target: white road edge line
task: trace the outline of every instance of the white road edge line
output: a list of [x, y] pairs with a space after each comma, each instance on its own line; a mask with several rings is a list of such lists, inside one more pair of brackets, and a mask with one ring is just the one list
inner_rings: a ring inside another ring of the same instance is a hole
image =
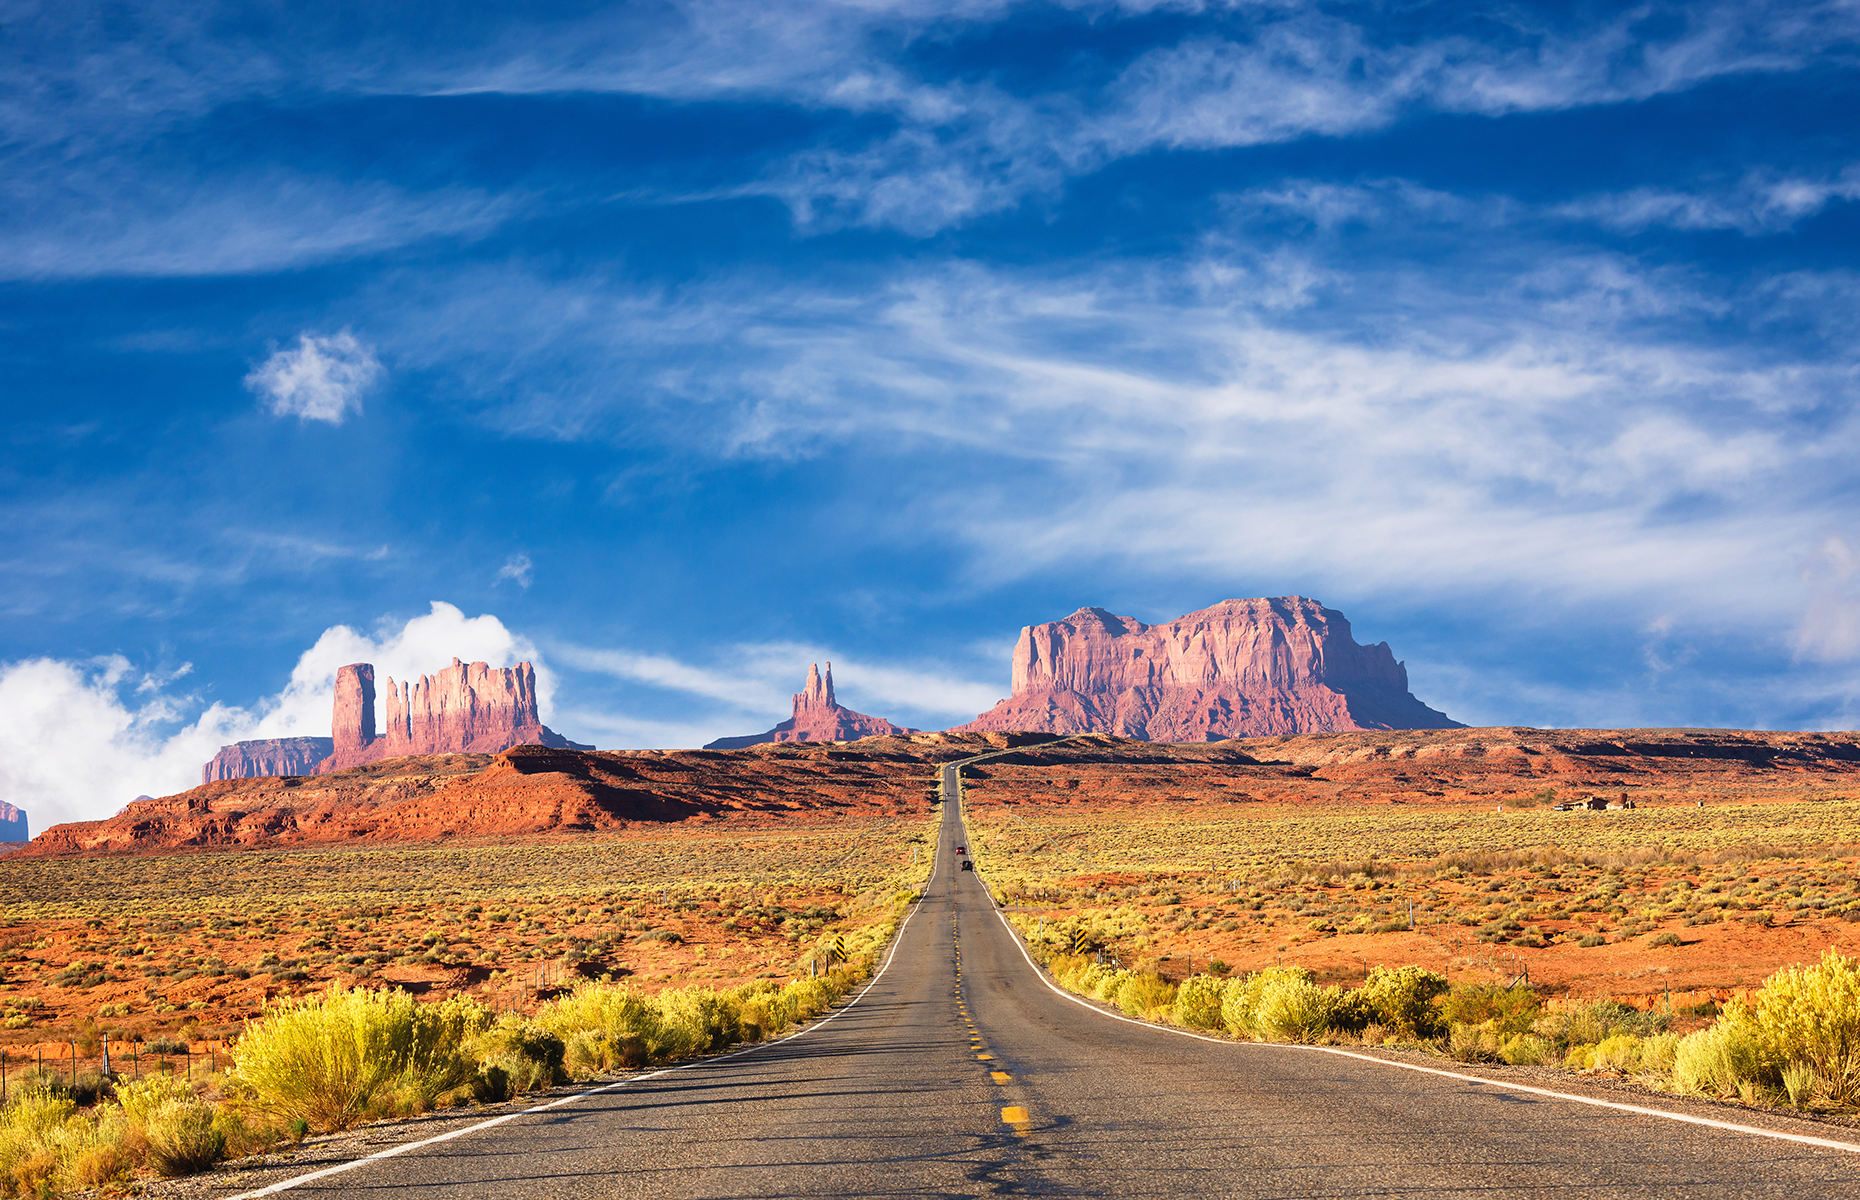
[[948, 816], [946, 803], [940, 813], [931, 869], [919, 899], [895, 931], [890, 949], [879, 969], [851, 1000], [827, 1017], [791, 1035], [718, 1056], [631, 1077], [425, 1139], [397, 1145], [360, 1158], [232, 1196], [226, 1200], [254, 1200], [425, 1147], [439, 1144], [512, 1121], [519, 1117], [540, 1113], [634, 1084], [682, 1071], [703, 1067], [791, 1042], [831, 1023], [859, 1003], [888, 970], [902, 942], [905, 930], [917, 913], [937, 876], [942, 838], [942, 821]]
[[[1429, 1074], [1479, 1085], [1553, 1098], [1602, 1108], [1851, 1153], [1860, 1154], [1860, 1144], [1778, 1131], [1625, 1103], [1610, 1101], [1385, 1059], [1331, 1047], [1244, 1042], [1210, 1036], [1111, 1013], [1061, 988], [1031, 957], [1023, 940], [998, 907], [993, 910], [1038, 979], [1056, 994], [1100, 1016], [1147, 1029], [1224, 1046], [1294, 1050], [1329, 1054], [1408, 1071]], [[984, 885], [992, 908], [995, 901]]]

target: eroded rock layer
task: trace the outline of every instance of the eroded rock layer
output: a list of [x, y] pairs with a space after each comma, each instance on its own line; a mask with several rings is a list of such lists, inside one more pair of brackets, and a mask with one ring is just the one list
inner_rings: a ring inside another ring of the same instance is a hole
[[1229, 738], [1380, 729], [1458, 728], [1458, 724], [1411, 695], [1404, 663], [1397, 662], [1386, 642], [1366, 647], [1354, 642], [1347, 617], [1305, 597], [1228, 600], [1156, 627], [1097, 608], [1083, 608], [1063, 620], [1025, 627], [1013, 655], [1012, 696], [956, 731], [1035, 730], [1063, 733], [1097, 732], [1153, 741], [1186, 742]]
[[334, 739], [326, 737], [297, 737], [244, 741], [223, 747], [203, 768], [203, 783], [229, 779], [275, 776], [306, 775], [313, 773], [319, 763], [334, 752]]
[[482, 662], [466, 664], [454, 657], [451, 666], [415, 682], [397, 683], [391, 678], [386, 679], [378, 733], [374, 671], [370, 664], [355, 664], [339, 670], [332, 726], [335, 750], [317, 766], [318, 773], [329, 773], [389, 758], [447, 753], [495, 753], [524, 744], [591, 751], [594, 747], [573, 743], [540, 723], [533, 666], [526, 661], [509, 668], [493, 668]]
[[174, 796], [136, 801], [112, 819], [58, 825], [15, 853], [25, 856], [176, 852], [194, 849], [405, 842], [572, 833], [734, 818], [749, 823], [927, 812], [935, 791], [935, 763], [1038, 739], [1045, 736], [919, 734], [913, 738], [871, 738], [855, 748], [817, 744], [766, 744], [746, 750], [592, 752], [522, 745], [495, 755], [466, 753], [389, 759], [321, 776], [218, 781]]
[[818, 664], [811, 664], [807, 681], [802, 692], [794, 695], [792, 717], [762, 734], [718, 739], [704, 746], [706, 750], [735, 749], [771, 742], [813, 742], [854, 740], [868, 737], [909, 735], [920, 731], [897, 725], [885, 719], [862, 714], [838, 704], [834, 694], [830, 661], [823, 675]]

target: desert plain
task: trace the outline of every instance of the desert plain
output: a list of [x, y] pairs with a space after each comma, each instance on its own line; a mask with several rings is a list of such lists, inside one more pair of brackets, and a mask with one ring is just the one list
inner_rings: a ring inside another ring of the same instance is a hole
[[1528, 985], [1547, 997], [1609, 997], [1699, 1021], [1782, 965], [1860, 950], [1860, 735], [1692, 730], [1549, 731], [1507, 728], [1348, 733], [1171, 744], [1095, 735], [935, 734], [688, 752], [515, 751], [389, 760], [324, 777], [222, 781], [135, 806], [108, 821], [61, 827], [0, 860], [0, 1042], [10, 1069], [39, 1061], [94, 1068], [108, 1037], [117, 1067], [214, 1053], [271, 1002], [337, 985], [395, 986], [429, 998], [467, 992], [500, 1009], [528, 1011], [582, 979], [619, 978], [646, 988], [792, 978], [817, 968], [834, 937], [879, 923], [924, 876], [938, 816], [937, 764], [1010, 749], [965, 771], [971, 850], [996, 898], [1031, 939], [1056, 948], [1078, 936], [1092, 953], [1172, 978], [1301, 964], [1325, 982], [1354, 982], [1375, 966], [1421, 965], [1459, 979]]

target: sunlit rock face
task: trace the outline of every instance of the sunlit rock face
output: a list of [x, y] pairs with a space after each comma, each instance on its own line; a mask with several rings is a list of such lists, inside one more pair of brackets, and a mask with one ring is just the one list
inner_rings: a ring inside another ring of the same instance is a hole
[[318, 773], [328, 773], [387, 758], [444, 753], [498, 753], [514, 746], [530, 744], [556, 748], [592, 750], [593, 746], [574, 743], [548, 729], [539, 720], [534, 669], [528, 661], [509, 668], [493, 668], [482, 662], [466, 664], [454, 657], [450, 667], [401, 685], [387, 678], [380, 705], [381, 723], [377, 732], [374, 674], [371, 664], [355, 664], [339, 670], [332, 723], [334, 752], [317, 766]]
[[1410, 694], [1405, 665], [1395, 659], [1386, 642], [1366, 647], [1354, 642], [1347, 617], [1306, 597], [1231, 599], [1155, 627], [1090, 606], [1061, 620], [1023, 628], [1013, 656], [1012, 696], [956, 731], [1019, 730], [1071, 733], [1099, 732], [1153, 741], [1200, 741], [1226, 738], [1381, 729], [1455, 728], [1459, 725]]
[[363, 662], [342, 667], [337, 674], [330, 737], [304, 737], [245, 741], [224, 747], [203, 768], [203, 784], [232, 779], [323, 774], [393, 757], [460, 752], [494, 754], [518, 745], [537, 745], [560, 749], [593, 750], [593, 746], [570, 742], [539, 722], [534, 668], [526, 661], [509, 668], [493, 668], [482, 662], [467, 664], [454, 657], [451, 667], [402, 685], [388, 678], [378, 707], [374, 667]]
[[203, 768], [203, 784], [228, 779], [308, 775], [313, 773], [318, 763], [334, 753], [334, 739], [327, 737], [296, 737], [244, 741], [223, 747]]

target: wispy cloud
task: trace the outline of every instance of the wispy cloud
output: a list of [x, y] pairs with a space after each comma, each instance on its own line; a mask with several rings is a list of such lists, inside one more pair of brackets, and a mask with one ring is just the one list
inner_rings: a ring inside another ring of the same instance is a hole
[[[1719, 283], [1611, 254], [1555, 249], [1525, 233], [1481, 244], [1492, 265], [1445, 273], [1317, 245], [1260, 253], [1221, 237], [1179, 260], [1035, 270], [960, 264], [901, 272], [873, 291], [742, 278], [668, 294], [596, 278], [544, 280], [520, 271], [443, 282], [419, 302], [399, 292], [371, 304], [422, 314], [392, 331], [398, 357], [459, 372], [446, 391], [502, 429], [553, 437], [652, 441], [717, 458], [805, 456], [835, 446], [899, 461], [900, 509], [920, 531], [969, 546], [971, 579], [991, 585], [1091, 563], [1230, 576], [1233, 571], [1390, 594], [1647, 604], [1675, 595], [1687, 621], [1760, 618], [1786, 630], [1805, 599], [1793, 565], [1843, 509], [1831, 484], [1860, 440], [1844, 399], [1856, 382], [1853, 329], [1805, 321], [1860, 294], [1860, 282], [1825, 273], [1778, 286]], [[911, 463], [940, 446], [939, 488], [914, 489]], [[1726, 338], [1724, 329], [1768, 321], [1790, 333]], [[469, 347], [495, 326], [499, 357], [479, 361]], [[729, 344], [730, 356], [699, 362], [684, 346]], [[616, 376], [636, 381], [622, 402], [597, 384]]]
[[519, 553], [509, 557], [498, 571], [494, 582], [509, 580], [517, 584], [519, 588], [527, 590], [533, 581], [533, 562], [528, 554]]
[[[530, 197], [447, 187], [425, 190], [287, 171], [221, 178], [213, 165], [140, 150], [235, 104], [317, 96], [633, 95], [720, 106], [775, 105], [836, 118], [815, 138], [720, 191], [779, 197], [804, 229], [875, 225], [921, 237], [1060, 192], [1069, 180], [1119, 160], [1163, 150], [1213, 150], [1375, 132], [1420, 111], [1500, 115], [1640, 100], [1737, 74], [1796, 70], [1856, 38], [1860, 17], [1842, 3], [1647, 5], [1596, 21], [1549, 20], [1520, 7], [1485, 13], [1478, 37], [1462, 21], [1417, 17], [1411, 34], [1392, 37], [1378, 8], [1253, 5], [1131, 54], [1121, 33], [1152, 5], [1123, 5], [1080, 13], [1084, 55], [1100, 69], [1062, 87], [1009, 86], [983, 72], [938, 72], [902, 49], [986, 29], [1015, 11], [1009, 3], [725, 3], [692, 0], [655, 9], [453, 23], [435, 16], [380, 20], [362, 34], [305, 10], [245, 36], [205, 12], [130, 7], [103, 21], [40, 33], [35, 22], [17, 23], [31, 45], [0, 104], [10, 232], [0, 236], [0, 276], [248, 273], [365, 254], [435, 236], [475, 237], [536, 206]], [[1682, 197], [1651, 192], [1595, 203], [1598, 219], [1766, 222], [1809, 199], [1783, 188], [1750, 215], [1719, 216]]]
[[[715, 719], [762, 725], [758, 728], [724, 728], [709, 734], [705, 741], [729, 733], [753, 733], [789, 716], [792, 695], [804, 685], [808, 664], [832, 662], [838, 698], [850, 707], [908, 724], [927, 719], [934, 728], [970, 719], [999, 700], [1001, 684], [977, 681], [944, 664], [875, 661], [869, 657], [841, 655], [824, 646], [784, 642], [740, 644], [712, 649], [717, 665], [699, 665], [672, 656], [621, 649], [565, 645], [551, 646], [551, 658], [564, 666], [700, 698], [720, 712]], [[1005, 680], [1008, 663], [998, 664]]]
[[300, 333], [296, 347], [276, 350], [246, 377], [246, 385], [267, 400], [272, 414], [341, 425], [351, 413], [362, 412], [362, 395], [380, 380], [385, 373], [372, 348], [359, 341], [350, 330], [344, 329], [332, 336], [323, 337]]
[[1551, 215], [1595, 223], [1626, 232], [1640, 232], [1653, 227], [1692, 230], [1727, 229], [1753, 236], [1785, 230], [1834, 203], [1860, 200], [1860, 167], [1850, 166], [1833, 175], [1816, 178], [1765, 173], [1750, 176], [1731, 186], [1690, 190], [1637, 188], [1617, 193], [1585, 197], [1553, 206]]

